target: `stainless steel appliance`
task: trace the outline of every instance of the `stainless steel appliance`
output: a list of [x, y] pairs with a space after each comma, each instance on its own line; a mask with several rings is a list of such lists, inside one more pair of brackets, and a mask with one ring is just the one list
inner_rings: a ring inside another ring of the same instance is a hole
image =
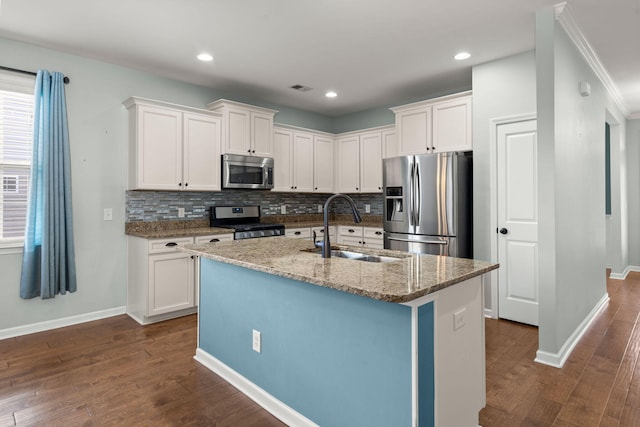
[[273, 188], [273, 172], [274, 162], [273, 158], [264, 157], [224, 154], [222, 157], [222, 178], [223, 188], [268, 189]]
[[263, 237], [277, 236], [285, 234], [285, 226], [282, 224], [260, 223], [260, 206], [213, 206], [211, 210], [210, 226], [215, 227], [229, 228], [234, 230], [234, 240]]
[[383, 163], [383, 207], [384, 247], [388, 249], [401, 250], [410, 252], [472, 258], [472, 161], [471, 152], [447, 152], [385, 159]]

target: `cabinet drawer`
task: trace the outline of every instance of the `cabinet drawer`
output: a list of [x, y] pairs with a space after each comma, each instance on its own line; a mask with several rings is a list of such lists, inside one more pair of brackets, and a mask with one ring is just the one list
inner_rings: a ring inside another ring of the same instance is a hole
[[362, 227], [356, 226], [338, 226], [338, 234], [342, 236], [355, 236], [359, 238], [363, 237], [362, 236]]
[[163, 253], [167, 253], [176, 252], [176, 246], [179, 245], [193, 244], [193, 237], [181, 237], [179, 238], [158, 239], [149, 241], [149, 254]]
[[213, 243], [223, 241], [230, 241], [234, 240], [234, 238], [233, 234], [215, 234], [217, 235], [197, 236], [195, 238], [195, 244]]
[[353, 246], [361, 246], [362, 244], [362, 237], [358, 236], [348, 236], [340, 235], [338, 239], [340, 244], [348, 245]]
[[285, 236], [287, 237], [294, 238], [309, 239], [311, 236], [310, 228], [304, 227], [306, 228], [297, 228], [285, 229]]
[[370, 239], [378, 239], [383, 240], [383, 229], [381, 228], [367, 227], [363, 227], [363, 236], [365, 240]]
[[[317, 239], [321, 239], [324, 234], [324, 227], [312, 227], [311, 229], [311, 233], [312, 235], [315, 230]], [[329, 235], [331, 238], [335, 237], [336, 231], [336, 230], [335, 226], [329, 226]]]

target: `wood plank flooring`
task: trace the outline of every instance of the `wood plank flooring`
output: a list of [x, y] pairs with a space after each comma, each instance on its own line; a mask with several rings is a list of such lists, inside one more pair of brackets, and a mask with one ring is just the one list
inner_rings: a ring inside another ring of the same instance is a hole
[[[125, 315], [41, 333], [0, 341], [0, 427], [14, 426], [279, 426], [283, 424], [217, 376], [193, 360], [196, 343], [196, 315], [142, 327]], [[632, 273], [626, 281], [609, 281], [608, 288], [611, 301], [579, 343], [562, 370], [533, 363], [537, 346], [537, 328], [507, 321], [486, 319], [487, 405], [479, 415], [483, 427], [504, 426], [640, 426], [640, 330], [637, 326], [640, 309], [640, 274]]]
[[561, 370], [532, 362], [537, 350], [537, 328], [501, 320], [486, 319], [487, 406], [480, 412], [480, 424], [485, 427], [502, 426], [575, 426], [579, 427], [598, 426], [640, 426], [640, 366], [637, 362], [640, 354], [640, 330], [638, 323], [638, 315], [640, 311], [640, 273], [631, 273], [625, 281], [609, 280], [607, 285], [610, 302], [594, 322], [576, 347]]
[[142, 327], [127, 316], [123, 315], [103, 320], [0, 341], [0, 426], [210, 426], [284, 426], [279, 421], [220, 378], [193, 360], [196, 346], [196, 315]]

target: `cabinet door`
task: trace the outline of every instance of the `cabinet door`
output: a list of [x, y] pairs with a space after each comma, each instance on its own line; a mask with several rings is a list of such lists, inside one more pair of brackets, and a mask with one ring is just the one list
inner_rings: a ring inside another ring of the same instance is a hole
[[367, 247], [378, 249], [384, 249], [383, 229], [381, 228], [367, 227], [363, 227], [363, 245]]
[[195, 286], [194, 277], [194, 261], [191, 255], [179, 253], [169, 253], [149, 256], [149, 273], [148, 316], [152, 316], [194, 307], [195, 303], [194, 290]]
[[294, 132], [294, 140], [293, 147], [294, 155], [293, 166], [294, 176], [293, 181], [294, 187], [294, 191], [301, 192], [313, 192], [313, 135], [306, 133]]
[[360, 135], [360, 176], [361, 192], [373, 193], [382, 191], [382, 141], [380, 132], [377, 132]]
[[285, 129], [276, 129], [274, 132], [274, 144], [273, 148], [274, 166], [274, 184], [273, 191], [293, 191], [293, 132]]
[[313, 180], [314, 184], [313, 192], [328, 193], [332, 193], [334, 189], [333, 181], [334, 171], [333, 167], [334, 163], [333, 140], [327, 137], [315, 136], [314, 141], [314, 167], [313, 165], [314, 176]]
[[244, 155], [251, 155], [250, 140], [251, 135], [250, 122], [250, 113], [246, 110], [229, 107], [226, 114], [224, 152], [228, 153]]
[[383, 158], [390, 158], [399, 156], [398, 148], [397, 143], [396, 132], [397, 131], [393, 130], [382, 131], [383, 154]]
[[134, 186], [137, 189], [171, 190], [175, 191], [181, 189], [182, 179], [182, 113], [175, 110], [144, 106], [139, 106], [137, 112], [137, 138], [136, 142], [137, 158], [136, 172], [137, 181]]
[[405, 111], [396, 115], [396, 129], [398, 133], [398, 139], [399, 155], [423, 154], [427, 152], [431, 152], [432, 142], [432, 118], [431, 107], [421, 107], [411, 110]]
[[471, 97], [464, 97], [462, 98], [453, 100], [433, 105], [433, 145], [438, 152], [447, 151], [467, 151], [472, 149], [472, 130]]
[[355, 193], [360, 192], [360, 185], [359, 181], [360, 177], [359, 145], [359, 136], [342, 138], [338, 140], [338, 191], [346, 193]]
[[256, 112], [250, 112], [251, 124], [251, 154], [256, 156], [269, 157], [273, 156], [273, 115]]
[[221, 165], [220, 150], [221, 120], [217, 117], [188, 113], [183, 113], [183, 181], [183, 189], [198, 191], [221, 191], [221, 175], [220, 171]]

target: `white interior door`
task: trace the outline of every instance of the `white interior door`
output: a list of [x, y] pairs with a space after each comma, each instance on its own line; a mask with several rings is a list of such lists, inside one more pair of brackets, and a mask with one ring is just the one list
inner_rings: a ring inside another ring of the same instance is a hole
[[499, 317], [538, 326], [538, 303], [539, 299], [538, 272], [538, 211], [537, 188], [537, 128], [536, 119], [499, 125], [497, 131], [497, 156], [498, 216], [497, 220], [498, 256], [500, 267], [498, 274], [498, 284], [499, 292], [498, 311]]

